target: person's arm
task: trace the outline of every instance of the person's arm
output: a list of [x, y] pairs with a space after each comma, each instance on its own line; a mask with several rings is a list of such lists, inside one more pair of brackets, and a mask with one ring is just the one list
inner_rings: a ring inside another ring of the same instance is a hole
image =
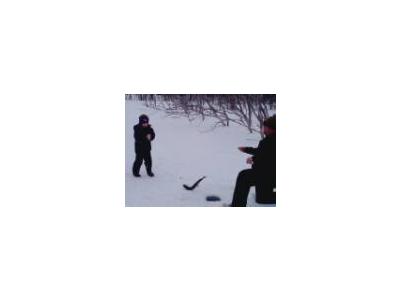
[[243, 152], [251, 155], [255, 155], [257, 151], [257, 148], [249, 147], [239, 147], [239, 150]]
[[143, 131], [140, 127], [135, 126], [134, 129], [134, 135], [135, 141], [140, 142], [142, 142], [146, 140], [146, 138]]
[[153, 129], [153, 128], [150, 127], [151, 140], [152, 142], [155, 138], [155, 133]]
[[146, 137], [148, 141], [153, 141], [155, 137], [155, 135], [154, 131], [150, 126], [149, 129], [147, 131]]
[[258, 148], [259, 150], [257, 154], [253, 158], [253, 162], [257, 164], [257, 165], [261, 167], [261, 166], [265, 167], [270, 166], [272, 162], [276, 160], [276, 144], [274, 140], [272, 139], [267, 139], [260, 143], [260, 144]]
[[260, 141], [257, 148], [248, 147], [244, 147], [245, 152], [244, 150], [243, 152], [253, 155], [251, 157], [247, 158], [246, 162], [249, 164], [254, 164], [257, 159], [258, 156], [260, 156], [260, 151], [262, 142]]

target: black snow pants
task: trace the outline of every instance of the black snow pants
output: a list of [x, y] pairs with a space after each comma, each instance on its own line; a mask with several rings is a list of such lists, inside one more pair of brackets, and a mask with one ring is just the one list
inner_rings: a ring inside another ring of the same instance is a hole
[[272, 176], [260, 175], [252, 169], [246, 169], [239, 172], [236, 183], [232, 203], [232, 207], [245, 207], [247, 204], [247, 200], [250, 189], [250, 187], [255, 186], [256, 188], [256, 202], [262, 204], [275, 204], [276, 202], [275, 193], [273, 193], [273, 189], [275, 186], [275, 181]]
[[143, 159], [146, 169], [147, 173], [151, 173], [152, 171], [152, 163], [151, 152], [149, 151], [136, 151], [136, 157], [132, 168], [133, 174], [139, 174], [140, 169], [143, 162]]

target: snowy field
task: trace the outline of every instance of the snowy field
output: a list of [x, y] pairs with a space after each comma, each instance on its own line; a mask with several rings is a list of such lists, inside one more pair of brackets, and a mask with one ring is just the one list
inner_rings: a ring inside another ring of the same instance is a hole
[[[248, 155], [236, 149], [240, 146], [249, 146], [256, 147], [261, 137], [258, 133], [250, 134], [246, 128], [233, 124], [228, 127], [220, 127], [213, 129], [213, 121], [206, 118], [204, 122], [197, 120], [191, 122], [183, 116], [178, 118], [168, 116], [162, 111], [146, 107], [138, 101], [125, 100], [125, 111], [126, 129], [125, 136], [125, 199], [127, 207], [138, 206], [171, 206], [175, 207], [188, 206], [220, 206], [224, 203], [231, 203], [237, 174], [242, 170], [251, 167], [245, 162]], [[149, 116], [151, 124], [155, 131], [156, 137], [152, 144], [153, 171], [156, 176], [152, 178], [148, 177], [143, 163], [140, 171], [141, 177], [136, 179], [132, 174], [132, 166], [135, 156], [134, 149], [133, 126], [138, 123], [138, 116], [143, 113]], [[191, 185], [202, 176], [207, 176], [194, 191], [185, 190], [182, 186], [184, 184]], [[251, 187], [247, 206], [266, 206], [255, 203], [255, 188]], [[217, 195], [222, 201], [214, 202], [205, 201], [207, 195]]]

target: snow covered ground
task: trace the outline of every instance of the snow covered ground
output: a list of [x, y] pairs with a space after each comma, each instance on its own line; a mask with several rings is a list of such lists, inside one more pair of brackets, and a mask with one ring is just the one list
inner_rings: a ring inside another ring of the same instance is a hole
[[[145, 107], [140, 102], [125, 100], [125, 111], [126, 129], [125, 136], [125, 199], [127, 207], [136, 206], [222, 206], [222, 204], [231, 202], [236, 179], [238, 172], [251, 166], [245, 162], [248, 155], [240, 152], [237, 148], [241, 146], [248, 146], [257, 147], [261, 135], [257, 133], [250, 134], [246, 128], [233, 124], [228, 127], [220, 127], [212, 130], [213, 121], [207, 118], [204, 122], [197, 120], [191, 122], [185, 117], [174, 118], [166, 115], [165, 112]], [[148, 177], [143, 164], [140, 172], [142, 176], [138, 179], [132, 176], [132, 166], [135, 156], [134, 151], [133, 126], [138, 123], [138, 116], [143, 113], [147, 114], [156, 133], [156, 137], [152, 144], [153, 171], [156, 176], [152, 178]], [[194, 191], [188, 191], [183, 188], [183, 184], [191, 185], [202, 176], [207, 176]], [[255, 190], [252, 186], [250, 193], [247, 206], [264, 206], [255, 203]], [[222, 201], [214, 202], [205, 201], [207, 195], [217, 195]]]

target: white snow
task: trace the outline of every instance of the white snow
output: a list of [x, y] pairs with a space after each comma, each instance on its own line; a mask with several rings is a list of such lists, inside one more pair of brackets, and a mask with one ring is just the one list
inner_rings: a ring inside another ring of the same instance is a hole
[[[165, 112], [146, 107], [137, 101], [125, 100], [125, 107], [126, 129], [125, 136], [126, 141], [125, 154], [125, 196], [126, 206], [219, 206], [231, 202], [237, 175], [242, 169], [251, 168], [246, 162], [247, 155], [236, 149], [240, 146], [248, 146], [257, 147], [261, 135], [257, 133], [250, 134], [246, 128], [233, 124], [228, 127], [219, 127], [212, 130], [213, 121], [207, 118], [203, 123], [200, 119], [191, 122], [185, 117], [174, 118], [166, 115]], [[133, 127], [138, 121], [138, 116], [144, 113], [147, 114], [155, 131], [156, 137], [152, 144], [153, 171], [156, 177], [148, 177], [143, 163], [140, 171], [141, 177], [136, 179], [132, 174], [132, 165], [135, 158], [133, 132]], [[191, 185], [202, 176], [207, 176], [194, 191], [188, 191], [183, 188], [183, 184]], [[255, 188], [251, 187], [247, 206], [264, 206], [255, 203]], [[221, 198], [221, 201], [213, 202], [206, 201], [207, 195], [215, 195]]]

